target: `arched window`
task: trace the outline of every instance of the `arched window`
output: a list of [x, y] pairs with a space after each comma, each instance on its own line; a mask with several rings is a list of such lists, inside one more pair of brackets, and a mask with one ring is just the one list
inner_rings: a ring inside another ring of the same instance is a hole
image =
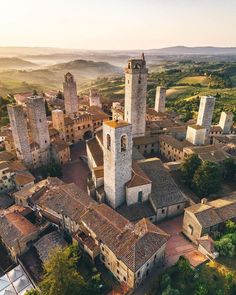
[[111, 138], [109, 134], [107, 134], [107, 149], [110, 150], [111, 150]]
[[127, 139], [126, 135], [122, 135], [121, 140], [121, 152], [126, 151], [127, 147]]

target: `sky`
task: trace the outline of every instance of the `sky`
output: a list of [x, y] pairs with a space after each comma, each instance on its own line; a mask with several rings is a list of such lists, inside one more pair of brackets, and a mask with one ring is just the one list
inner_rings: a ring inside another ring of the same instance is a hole
[[39, 0], [0, 0], [0, 46], [15, 46], [52, 47], [99, 50], [110, 49], [149, 49], [180, 45], [191, 46], [236, 46], [236, 0]]

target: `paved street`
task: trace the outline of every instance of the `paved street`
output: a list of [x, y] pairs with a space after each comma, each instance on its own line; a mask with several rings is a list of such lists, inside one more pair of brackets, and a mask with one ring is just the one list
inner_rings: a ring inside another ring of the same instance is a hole
[[167, 267], [169, 267], [175, 264], [178, 260], [180, 256], [184, 256], [189, 259], [190, 263], [194, 266], [198, 265], [202, 263], [206, 260], [204, 256], [197, 250], [195, 245], [190, 242], [181, 232], [182, 230], [182, 226], [183, 218], [182, 216], [169, 220], [165, 221], [157, 225], [166, 232], [171, 235], [171, 237], [168, 242], [167, 244], [166, 251], [166, 263]]
[[85, 143], [83, 142], [79, 142], [71, 147], [71, 162], [63, 166], [63, 180], [67, 183], [73, 182], [86, 192], [87, 192], [86, 181], [87, 183], [87, 177], [89, 170], [87, 164], [82, 161], [79, 157], [81, 156], [79, 155], [86, 155], [86, 150]]

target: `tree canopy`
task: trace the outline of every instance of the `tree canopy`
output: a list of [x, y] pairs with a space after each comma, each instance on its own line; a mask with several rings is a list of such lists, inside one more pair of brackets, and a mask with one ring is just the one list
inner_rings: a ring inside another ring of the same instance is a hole
[[218, 192], [221, 186], [221, 173], [218, 165], [212, 162], [208, 161], [204, 161], [198, 168], [195, 173], [193, 179], [193, 186], [197, 194], [202, 197], [206, 197], [210, 195], [211, 194]]
[[190, 186], [192, 186], [192, 181], [195, 173], [198, 168], [201, 164], [201, 160], [199, 158], [196, 154], [191, 154], [193, 155], [189, 155], [183, 162], [181, 166], [181, 171], [182, 177], [186, 184]]

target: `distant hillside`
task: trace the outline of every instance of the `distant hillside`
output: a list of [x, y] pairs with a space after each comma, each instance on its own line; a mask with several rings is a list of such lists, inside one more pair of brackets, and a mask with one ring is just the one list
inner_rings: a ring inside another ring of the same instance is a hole
[[76, 60], [51, 66], [49, 68], [50, 70], [58, 72], [59, 71], [68, 72], [66, 71], [76, 72], [76, 73], [88, 78], [91, 77], [101, 76], [108, 75], [115, 73], [120, 73], [121, 69], [106, 62], [98, 62], [90, 61], [79, 59], [80, 60]]
[[0, 70], [4, 70], [19, 69], [25, 69], [33, 68], [37, 65], [33, 63], [19, 58], [0, 58]]
[[192, 47], [180, 46], [176, 46], [174, 47], [170, 47], [158, 49], [147, 50], [146, 52], [149, 54], [153, 54], [158, 55], [158, 54], [167, 55], [236, 55], [236, 47], [210, 47], [212, 46], [204, 47]]

